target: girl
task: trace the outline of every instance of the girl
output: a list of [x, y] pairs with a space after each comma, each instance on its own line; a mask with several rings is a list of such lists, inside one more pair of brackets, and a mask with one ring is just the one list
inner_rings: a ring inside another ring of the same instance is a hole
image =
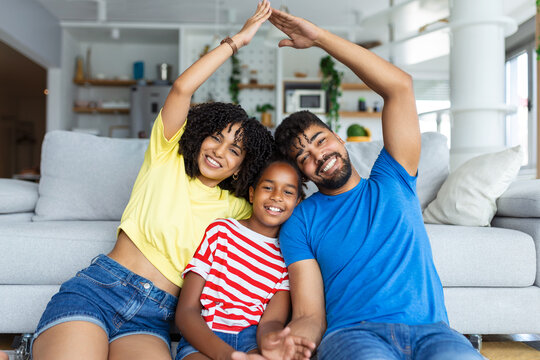
[[201, 105], [190, 109], [191, 98], [196, 89], [239, 48], [247, 45], [272, 12], [268, 2], [264, 0], [238, 33], [198, 60], [176, 80], [154, 125], [145, 158], [120, 224], [116, 245], [109, 254], [96, 257], [89, 266], [63, 285], [47, 306], [34, 335], [33, 352], [34, 359], [171, 359], [169, 331], [182, 281], [179, 275], [189, 261], [209, 223], [218, 217], [247, 218], [251, 212], [250, 204], [242, 197], [248, 197], [248, 186], [271, 154], [273, 146], [270, 133], [238, 106], [219, 103]]
[[183, 336], [178, 346], [176, 360], [219, 359], [230, 359], [235, 350], [251, 353], [261, 352], [266, 359], [289, 359], [293, 357], [308, 360], [316, 345], [298, 337], [288, 336], [290, 329], [283, 327], [289, 315], [289, 286], [287, 270], [280, 252], [277, 236], [281, 224], [287, 220], [303, 196], [301, 175], [298, 169], [289, 161], [282, 159], [270, 163], [262, 172], [260, 177], [249, 190], [250, 201], [253, 205], [253, 215], [247, 220], [219, 219], [212, 223], [206, 230], [204, 238], [184, 272], [184, 290], [180, 297], [176, 313], [176, 323]]

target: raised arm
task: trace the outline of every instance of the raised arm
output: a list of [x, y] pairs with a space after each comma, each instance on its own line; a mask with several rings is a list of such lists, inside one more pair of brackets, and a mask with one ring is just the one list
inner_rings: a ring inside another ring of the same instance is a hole
[[385, 148], [411, 175], [416, 175], [420, 154], [420, 133], [415, 101], [411, 77], [400, 69], [366, 49], [314, 25], [306, 20], [272, 8], [272, 14], [269, 20], [278, 28], [288, 35], [289, 39], [280, 40], [279, 47], [286, 46], [302, 49], [314, 46], [319, 47], [352, 70], [357, 76], [384, 99], [384, 105], [382, 115], [383, 136]]
[[[233, 46], [227, 43], [223, 43], [203, 56], [182, 73], [175, 81], [166, 99], [162, 112], [162, 117], [165, 137], [169, 139], [182, 127], [186, 119], [189, 109], [192, 95], [227, 59], [233, 55]], [[268, 0], [264, 0], [258, 4], [254, 15], [248, 19], [240, 31], [231, 38], [235, 46], [239, 49], [244, 46], [248, 45], [255, 34], [260, 27], [269, 17], [272, 10]]]

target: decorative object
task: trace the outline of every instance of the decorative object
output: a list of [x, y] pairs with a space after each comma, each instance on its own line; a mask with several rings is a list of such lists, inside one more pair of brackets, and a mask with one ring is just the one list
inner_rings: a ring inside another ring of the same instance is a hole
[[142, 61], [137, 61], [133, 63], [133, 76], [134, 80], [140, 80], [144, 78], [144, 62]]
[[91, 62], [91, 47], [88, 47], [87, 49], [86, 56], [86, 60], [85, 77], [87, 79], [92, 79]]
[[330, 56], [326, 56], [320, 59], [320, 69], [323, 76], [321, 84], [322, 88], [327, 92], [329, 100], [329, 108], [327, 116], [327, 123], [332, 130], [336, 132], [340, 130], [339, 117], [339, 110], [340, 106], [339, 102], [339, 98], [341, 94], [340, 87], [343, 76], [343, 72], [338, 72], [335, 68], [335, 63]]
[[232, 65], [231, 70], [231, 74], [229, 77], [229, 93], [231, 97], [231, 102], [235, 104], [239, 104], [239, 99], [238, 97], [239, 93], [240, 73], [241, 75], [240, 66], [240, 62], [235, 54], [231, 56]]
[[257, 75], [258, 71], [255, 69], [251, 69], [249, 73], [250, 73], [249, 80], [249, 84], [258, 84], [258, 79]]
[[84, 81], [84, 70], [83, 59], [81, 56], [77, 56], [76, 61], [75, 73], [74, 80], [77, 81]]
[[367, 110], [366, 106], [366, 102], [365, 98], [361, 97], [358, 100], [358, 111], [365, 111]]
[[261, 122], [264, 126], [268, 127], [272, 127], [273, 125], [271, 112], [268, 112], [274, 110], [274, 106], [272, 104], [266, 103], [265, 104], [256, 106], [256, 111], [261, 113]]
[[353, 124], [348, 127], [347, 132], [347, 142], [356, 142], [371, 141], [371, 132], [368, 128], [358, 124]]
[[518, 174], [522, 161], [522, 154], [520, 145], [500, 152], [481, 155], [471, 159], [450, 174], [439, 190], [436, 199], [429, 204], [423, 213], [424, 222], [428, 223], [470, 226], [490, 226], [491, 221], [497, 210], [496, 201], [505, 191]]

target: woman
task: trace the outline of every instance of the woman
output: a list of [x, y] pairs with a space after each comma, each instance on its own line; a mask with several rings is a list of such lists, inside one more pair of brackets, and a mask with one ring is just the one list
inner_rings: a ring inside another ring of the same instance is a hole
[[116, 245], [108, 256], [102, 255], [95, 258], [90, 266], [65, 283], [47, 306], [34, 336], [33, 349], [34, 359], [171, 359], [170, 350], [169, 328], [182, 284], [181, 274], [201, 240], [206, 226], [217, 217], [247, 218], [251, 212], [249, 204], [243, 197], [247, 197], [248, 185], [273, 150], [272, 135], [253, 119], [249, 119], [239, 106], [219, 103], [199, 105], [190, 110], [191, 98], [196, 89], [214, 73], [237, 49], [247, 45], [272, 12], [268, 1], [264, 0], [238, 33], [198, 60], [176, 80], [155, 123], [145, 158], [120, 224]]

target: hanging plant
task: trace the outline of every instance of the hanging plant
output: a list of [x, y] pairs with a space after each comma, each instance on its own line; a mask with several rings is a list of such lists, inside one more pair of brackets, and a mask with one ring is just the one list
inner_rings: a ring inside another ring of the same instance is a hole
[[341, 95], [340, 87], [343, 74], [342, 72], [338, 72], [335, 68], [335, 63], [330, 56], [326, 56], [320, 59], [320, 69], [323, 75], [321, 84], [322, 88], [326, 91], [329, 98], [329, 110], [327, 116], [327, 124], [332, 130], [336, 132], [340, 130], [339, 117], [339, 98]]
[[239, 103], [239, 93], [240, 73], [241, 75], [240, 66], [240, 62], [235, 54], [231, 58], [232, 63], [231, 74], [229, 78], [229, 95], [230, 93], [232, 103], [237, 104]]

